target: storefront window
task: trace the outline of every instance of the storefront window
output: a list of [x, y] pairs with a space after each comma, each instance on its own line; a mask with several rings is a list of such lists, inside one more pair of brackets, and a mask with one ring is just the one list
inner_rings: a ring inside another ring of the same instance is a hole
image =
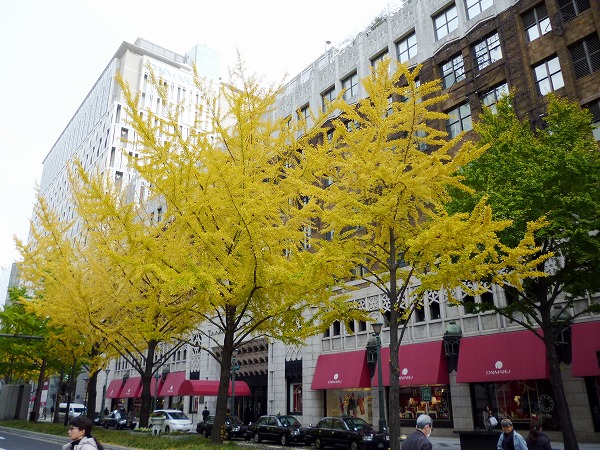
[[350, 415], [363, 419], [369, 423], [373, 423], [372, 404], [372, 393], [371, 389], [335, 389], [326, 391], [326, 403], [327, 407], [326, 416], [333, 416]]
[[401, 420], [414, 420], [421, 414], [429, 414], [433, 419], [437, 426], [443, 426], [444, 422], [450, 424], [451, 420], [449, 396], [449, 389], [447, 385], [432, 385], [430, 386], [409, 386], [400, 388], [400, 408]]
[[203, 402], [199, 396], [192, 396], [191, 399], [189, 406], [189, 413], [194, 414], [198, 413], [199, 407]]
[[542, 419], [544, 430], [559, 430], [552, 390], [548, 380], [515, 380], [506, 382], [488, 383], [472, 383], [472, 396], [474, 403], [475, 427], [484, 428], [483, 419], [483, 411], [486, 405], [490, 405], [491, 409], [498, 419], [510, 418], [517, 428], [528, 429], [532, 418]]
[[293, 383], [290, 385], [291, 397], [290, 401], [291, 409], [292, 414], [301, 414], [303, 409], [302, 402], [302, 383]]
[[586, 377], [585, 379], [588, 395], [591, 411], [592, 419], [594, 426], [594, 431], [600, 431], [600, 377]]

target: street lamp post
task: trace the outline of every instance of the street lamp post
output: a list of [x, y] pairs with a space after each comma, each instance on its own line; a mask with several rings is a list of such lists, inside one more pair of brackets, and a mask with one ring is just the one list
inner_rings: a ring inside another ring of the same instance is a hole
[[105, 370], [106, 376], [103, 388], [103, 394], [102, 407], [102, 411], [103, 413], [105, 409], [106, 411], [106, 394], [108, 377], [110, 372], [110, 368], [106, 368]]
[[89, 378], [84, 378], [85, 387], [84, 396], [84, 403], [86, 406], [87, 408], [88, 396], [88, 390]]
[[231, 394], [232, 392], [231, 399], [231, 406], [230, 410], [232, 415], [238, 415], [235, 412], [235, 379], [237, 370], [241, 367], [237, 364], [237, 360], [238, 350], [234, 349], [232, 352], [231, 375], [232, 381]]
[[379, 405], [379, 432], [384, 433], [387, 429], [384, 406], [384, 394], [382, 376], [381, 346], [381, 342], [380, 335], [382, 327], [382, 323], [373, 323], [372, 326], [373, 330], [373, 334], [376, 340], [376, 352], [378, 372], [378, 383]]
[[455, 321], [451, 320], [448, 324], [443, 335], [443, 340], [444, 350], [447, 361], [449, 373], [457, 369], [460, 344], [462, 336], [462, 331], [459, 325]]
[[158, 369], [157, 371], [154, 375], [155, 381], [155, 389], [153, 403], [153, 411], [157, 409], [157, 402], [158, 390], [159, 378], [162, 376], [158, 373]]

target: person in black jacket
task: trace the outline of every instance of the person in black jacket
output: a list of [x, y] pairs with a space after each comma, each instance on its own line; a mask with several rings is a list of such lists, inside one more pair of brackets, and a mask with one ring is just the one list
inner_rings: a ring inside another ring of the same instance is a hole
[[416, 426], [416, 430], [406, 438], [402, 445], [402, 450], [432, 450], [432, 443], [427, 438], [431, 435], [433, 420], [429, 415], [421, 414], [417, 419]]
[[526, 439], [528, 450], [552, 450], [549, 437], [545, 434], [541, 433], [542, 425], [541, 421], [537, 419], [534, 419], [531, 421], [530, 432]]

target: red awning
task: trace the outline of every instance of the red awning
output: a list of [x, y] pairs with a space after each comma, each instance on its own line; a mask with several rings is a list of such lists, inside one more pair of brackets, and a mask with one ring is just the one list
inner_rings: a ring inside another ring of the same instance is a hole
[[[143, 387], [141, 377], [136, 377], [132, 378], [128, 378], [125, 384], [121, 378], [112, 380], [109, 384], [106, 391], [106, 398], [130, 398], [141, 397], [142, 387]], [[151, 378], [151, 394], [154, 395], [156, 383], [156, 378]], [[159, 390], [162, 382], [159, 380]]]
[[549, 368], [547, 360], [545, 347], [543, 341], [532, 332], [528, 330], [523, 331], [510, 332], [466, 338], [462, 338], [460, 344], [459, 357], [456, 381], [460, 383], [508, 381], [513, 380], [538, 379], [549, 379]]
[[[425, 343], [415, 344], [401, 345], [399, 351], [399, 378], [401, 386], [414, 385], [426, 385], [449, 384], [449, 378], [446, 360], [444, 354], [442, 341], [434, 341]], [[382, 371], [382, 382], [384, 386], [390, 386], [390, 370], [389, 366], [390, 354], [389, 346], [381, 349]], [[378, 386], [378, 375], [376, 370], [373, 379], [373, 386]]]
[[593, 376], [600, 376], [600, 321], [577, 323], [572, 326], [572, 375], [580, 377]]
[[119, 398], [123, 385], [123, 380], [119, 378], [120, 379], [113, 379], [109, 384], [106, 391], [106, 398], [110, 399]]
[[313, 379], [311, 389], [366, 388], [371, 387], [369, 370], [366, 361], [366, 350], [348, 352], [333, 354], [323, 354], [318, 357]]
[[[218, 396], [219, 381], [213, 380], [184, 380], [179, 387], [179, 396]], [[250, 389], [247, 383], [243, 381], [235, 381], [235, 396], [250, 396], [251, 394]], [[232, 395], [232, 384], [230, 381], [229, 386], [228, 395]]]
[[159, 390], [159, 396], [173, 396], [182, 395], [179, 392], [181, 384], [185, 381], [186, 377], [186, 372], [170, 372], [166, 377], [165, 381], [162, 386]]
[[142, 388], [142, 382], [141, 377], [131, 377], [126, 380], [120, 395], [120, 398], [135, 398], [140, 397]]

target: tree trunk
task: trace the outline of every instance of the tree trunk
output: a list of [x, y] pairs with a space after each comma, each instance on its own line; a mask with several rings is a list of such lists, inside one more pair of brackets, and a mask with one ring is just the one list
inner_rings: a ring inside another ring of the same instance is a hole
[[231, 359], [233, 351], [235, 330], [233, 317], [234, 317], [235, 308], [231, 307], [226, 307], [226, 326], [224, 336], [224, 342], [221, 349], [220, 374], [219, 385], [213, 430], [211, 433], [211, 442], [218, 444], [222, 443], [221, 431], [224, 425], [228, 407], [228, 397], [231, 363]]
[[156, 349], [158, 342], [152, 339], [148, 344], [148, 351], [146, 361], [146, 365], [142, 374], [140, 374], [142, 379], [142, 387], [140, 411], [139, 426], [144, 428], [148, 427], [150, 414], [153, 407], [153, 400], [158, 388], [158, 377], [155, 389], [156, 392], [151, 392], [151, 383], [154, 372], [159, 370], [161, 367], [155, 367], [154, 362]]
[[395, 236], [390, 228], [390, 284], [389, 288], [390, 310], [390, 327], [389, 331], [390, 341], [390, 361], [380, 361], [381, 364], [389, 364], [390, 370], [388, 409], [388, 426], [390, 438], [390, 446], [391, 450], [400, 450], [400, 445], [399, 438], [401, 434], [400, 424], [399, 385], [399, 349], [400, 341], [398, 337], [399, 324], [400, 320], [400, 307], [402, 298], [399, 298], [397, 278], [397, 268], [398, 266]]
[[64, 366], [61, 366], [61, 371], [60, 371], [58, 387], [53, 407], [54, 411], [52, 419], [53, 423], [59, 424], [59, 407], [61, 399], [61, 388], [64, 378], [65, 373], [64, 370]]
[[558, 355], [556, 351], [555, 340], [553, 333], [553, 329], [548, 313], [548, 320], [543, 320], [544, 341], [546, 348], [546, 355], [549, 362], [550, 370], [550, 380], [555, 402], [553, 411], [556, 413], [560, 424], [563, 437], [564, 446], [564, 450], [579, 450], [577, 439], [574, 430], [568, 404], [566, 399]]
[[382, 364], [389, 364], [390, 369], [388, 409], [390, 444], [391, 450], [399, 450], [400, 448], [398, 439], [401, 434], [400, 424], [399, 385], [399, 347], [400, 343], [398, 337], [398, 314], [396, 313], [396, 320], [394, 320], [394, 313], [391, 313], [390, 336], [390, 360], [385, 362], [381, 361]]
[[87, 398], [86, 403], [87, 417], [94, 421], [95, 417], [96, 409], [97, 385], [97, 381], [99, 370], [94, 371], [96, 372], [91, 373], [88, 381], [87, 388]]
[[30, 416], [30, 421], [35, 422], [38, 418], [40, 407], [41, 396], [43, 388], [45, 378], [46, 362], [47, 360], [45, 356], [42, 360], [36, 391], [34, 402], [33, 409]]
[[[557, 318], [552, 318], [552, 309], [556, 300], [556, 296], [548, 296], [548, 286], [544, 277], [536, 281], [534, 285], [534, 290], [537, 302], [539, 302], [539, 310], [541, 318], [541, 328], [544, 335], [543, 338], [550, 370], [550, 381], [554, 397], [554, 409], [559, 421], [563, 437], [564, 446], [564, 450], [579, 450], [579, 449], [572, 422], [568, 404], [566, 399], [558, 355], [556, 349], [556, 322]], [[540, 266], [540, 270], [544, 270], [544, 266]]]

